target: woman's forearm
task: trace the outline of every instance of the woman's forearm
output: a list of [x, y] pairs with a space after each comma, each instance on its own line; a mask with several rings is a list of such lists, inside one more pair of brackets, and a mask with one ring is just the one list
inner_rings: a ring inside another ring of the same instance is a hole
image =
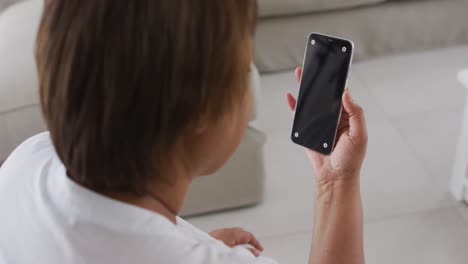
[[309, 264], [361, 264], [365, 263], [363, 245], [363, 221], [359, 177], [349, 177], [345, 180], [335, 180], [327, 182], [318, 183], [315, 198], [315, 209], [313, 235]]

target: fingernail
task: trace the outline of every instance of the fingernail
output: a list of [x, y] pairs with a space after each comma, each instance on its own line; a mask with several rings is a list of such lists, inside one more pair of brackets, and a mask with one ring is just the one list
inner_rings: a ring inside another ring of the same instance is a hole
[[354, 103], [354, 100], [349, 90], [349, 89], [346, 88], [347, 95], [349, 96], [350, 101]]

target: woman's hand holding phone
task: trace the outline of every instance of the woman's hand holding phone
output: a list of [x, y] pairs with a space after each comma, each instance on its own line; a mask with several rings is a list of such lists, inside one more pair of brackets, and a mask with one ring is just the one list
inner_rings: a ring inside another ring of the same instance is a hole
[[[365, 263], [363, 244], [363, 216], [360, 189], [360, 172], [367, 146], [367, 133], [363, 109], [351, 99], [350, 93], [346, 89], [342, 99], [343, 107], [337, 133], [335, 148], [329, 156], [307, 149], [307, 154], [316, 175], [317, 188], [315, 194], [315, 208], [313, 230], [313, 236], [310, 253], [309, 264], [361, 264]], [[296, 100], [292, 94], [287, 93], [287, 101], [290, 108], [294, 112], [296, 105]], [[302, 74], [302, 68], [297, 68], [295, 73], [299, 82]]]
[[[349, 90], [346, 90], [343, 95], [343, 109], [338, 127], [336, 144], [333, 152], [327, 156], [306, 148], [307, 154], [316, 175], [318, 184], [327, 183], [338, 180], [339, 181], [359, 177], [360, 170], [365, 156], [367, 144], [367, 132], [364, 114], [362, 108], [352, 100]], [[296, 106], [296, 99], [291, 93], [287, 93], [287, 101], [291, 110], [294, 111]], [[295, 71], [295, 75], [298, 82], [300, 82], [303, 68], [299, 67]]]

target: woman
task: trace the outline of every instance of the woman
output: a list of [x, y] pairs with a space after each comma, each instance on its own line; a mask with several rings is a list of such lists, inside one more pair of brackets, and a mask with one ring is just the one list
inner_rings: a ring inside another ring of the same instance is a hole
[[[191, 182], [197, 176], [211, 174], [222, 166], [239, 144], [252, 109], [252, 96], [247, 84], [256, 16], [256, 3], [252, 0], [195, 1], [175, 0], [141, 0], [137, 1], [93, 0], [49, 0], [46, 5], [37, 39], [37, 60], [41, 105], [49, 132], [32, 137], [16, 149], [0, 170], [0, 209], [4, 215], [0, 221], [0, 263], [277, 263], [273, 260], [259, 256], [262, 246], [253, 235], [239, 228], [216, 230], [207, 235], [177, 216]], [[307, 154], [317, 177], [316, 207], [310, 263], [363, 263], [362, 232], [362, 212], [359, 187], [359, 175], [366, 148], [367, 138], [363, 112], [350, 98], [349, 91], [343, 95], [344, 111], [335, 152], [329, 157], [308, 150]], [[288, 104], [294, 111], [295, 99], [288, 93]], [[251, 244], [247, 251], [243, 244]]]

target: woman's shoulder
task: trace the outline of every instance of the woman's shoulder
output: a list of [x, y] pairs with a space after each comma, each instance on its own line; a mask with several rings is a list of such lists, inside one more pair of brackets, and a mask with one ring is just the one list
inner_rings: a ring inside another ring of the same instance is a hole
[[9, 159], [22, 154], [37, 153], [41, 151], [48, 150], [53, 150], [53, 146], [52, 142], [50, 138], [50, 133], [48, 132], [44, 132], [35, 135], [27, 139], [16, 148], [11, 154], [9, 158]]
[[25, 171], [29, 170], [34, 169], [35, 165], [40, 165], [44, 161], [48, 160], [56, 155], [50, 136], [49, 132], [44, 132], [31, 137], [26, 140], [22, 143], [14, 150], [3, 164], [0, 170], [0, 175], [3, 177], [7, 177], [7, 175], [16, 174], [21, 171]]

